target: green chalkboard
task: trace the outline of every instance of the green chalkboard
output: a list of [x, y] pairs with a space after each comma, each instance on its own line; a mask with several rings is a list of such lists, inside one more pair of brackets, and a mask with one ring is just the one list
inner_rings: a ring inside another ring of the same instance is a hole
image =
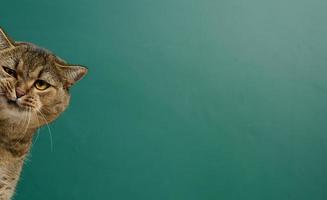
[[323, 0], [145, 0], [21, 0], [1, 1], [0, 24], [15, 40], [29, 41], [50, 49], [72, 63], [87, 65], [90, 73], [72, 89], [72, 99], [70, 107], [56, 122], [50, 125], [53, 141], [53, 149], [51, 152], [49, 132], [46, 127], [42, 129], [26, 164], [14, 200], [195, 200], [327, 200], [327, 41], [327, 1]]

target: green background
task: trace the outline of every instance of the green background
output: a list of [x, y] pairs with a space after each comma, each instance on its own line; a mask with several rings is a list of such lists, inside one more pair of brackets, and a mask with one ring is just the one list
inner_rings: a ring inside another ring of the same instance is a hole
[[24, 169], [15, 200], [91, 200], [237, 200], [327, 200], [327, 55], [327, 1], [323, 0], [145, 0], [54, 0], [10, 0], [1, 2], [0, 24], [14, 39], [32, 42], [51, 50], [72, 63], [80, 63], [89, 67], [89, 75], [73, 88], [70, 108], [51, 127], [54, 146], [51, 152], [48, 128], [43, 128]]

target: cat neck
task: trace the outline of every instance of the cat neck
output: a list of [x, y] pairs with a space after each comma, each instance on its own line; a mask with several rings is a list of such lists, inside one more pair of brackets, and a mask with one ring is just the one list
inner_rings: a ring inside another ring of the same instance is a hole
[[32, 129], [20, 130], [17, 128], [10, 127], [7, 123], [7, 126], [0, 126], [0, 199], [4, 199], [9, 200], [14, 193], [24, 162], [25, 158], [29, 151], [32, 143], [32, 138], [36, 130], [37, 129]]
[[1, 154], [8, 153], [7, 157], [8, 156], [12, 156], [14, 158], [20, 158], [25, 157], [25, 156], [29, 151], [30, 147], [32, 143], [32, 138], [36, 130], [37, 129], [28, 129], [23, 131], [25, 132], [21, 132], [21, 130], [14, 130], [16, 129], [2, 131], [0, 126], [0, 158], [2, 155]]

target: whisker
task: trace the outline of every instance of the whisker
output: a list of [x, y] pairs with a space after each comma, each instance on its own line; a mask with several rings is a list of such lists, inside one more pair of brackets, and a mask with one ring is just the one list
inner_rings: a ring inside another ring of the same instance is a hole
[[31, 144], [34, 146], [38, 140], [40, 131], [40, 129], [38, 128], [36, 137], [35, 138], [33, 143]]
[[24, 130], [23, 133], [22, 137], [15, 143], [15, 147], [21, 140], [23, 140], [27, 132], [29, 124], [30, 124], [31, 115], [30, 108], [28, 108], [28, 111], [26, 115], [28, 115], [28, 119]]
[[25, 128], [24, 133], [25, 134], [28, 128], [30, 121], [31, 117], [30, 108], [28, 108], [28, 113], [27, 111], [28, 115], [28, 122]]
[[24, 111], [23, 116], [21, 119], [20, 117], [19, 124], [23, 125], [20, 127], [25, 127], [25, 122], [27, 122], [27, 113], [25, 112]]
[[[52, 111], [46, 108], [41, 108], [42, 110], [39, 111], [43, 111], [42, 113], [44, 114], [44, 113], [52, 113]], [[44, 112], [45, 111], [45, 112]]]
[[[22, 120], [24, 120], [21, 127], [24, 128], [22, 127], [26, 127], [28, 120], [28, 114], [29, 113], [25, 112], [24, 113]], [[25, 131], [25, 128], [24, 129]]]
[[39, 112], [46, 123], [47, 126], [50, 139], [51, 151], [52, 153], [53, 151], [53, 146], [52, 133], [50, 128], [48, 124], [48, 122], [41, 111], [37, 109], [35, 110], [38, 112]]
[[40, 129], [40, 123], [38, 117], [36, 117], [37, 123], [38, 121], [38, 126], [36, 127], [38, 127], [37, 131], [37, 135], [33, 143], [31, 144], [34, 145], [35, 145], [39, 137]]

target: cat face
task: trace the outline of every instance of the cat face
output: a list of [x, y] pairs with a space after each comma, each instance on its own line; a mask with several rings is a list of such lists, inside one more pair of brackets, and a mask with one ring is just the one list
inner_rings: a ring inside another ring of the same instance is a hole
[[70, 97], [68, 90], [75, 82], [79, 80], [87, 73], [87, 68], [80, 66], [69, 65], [53, 54], [46, 50], [29, 43], [24, 43], [12, 42], [0, 28], [0, 120], [5, 120], [18, 125], [23, 123], [30, 128], [37, 128], [55, 119], [61, 112], [65, 110], [68, 105]]

